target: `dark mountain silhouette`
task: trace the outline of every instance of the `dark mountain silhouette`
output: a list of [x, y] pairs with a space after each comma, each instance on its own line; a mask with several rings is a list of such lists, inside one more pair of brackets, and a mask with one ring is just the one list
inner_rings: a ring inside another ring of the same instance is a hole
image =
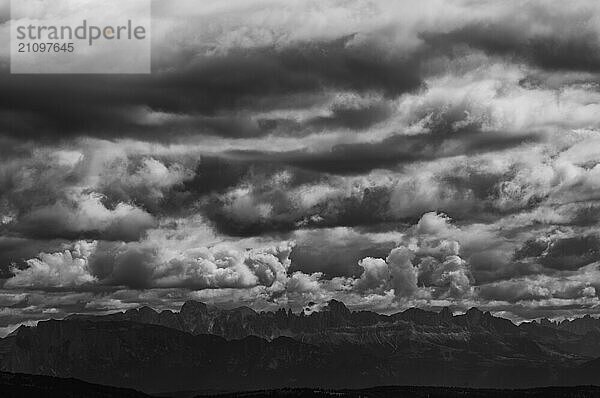
[[117, 397], [124, 398], [150, 398], [150, 396], [134, 390], [128, 389], [118, 388], [93, 384], [70, 378], [69, 379], [35, 375], [6, 373], [0, 371], [0, 397], [7, 398], [42, 397], [47, 398], [113, 398]]
[[584, 335], [591, 332], [600, 333], [600, 319], [591, 317], [590, 315], [586, 315], [582, 317], [569, 320], [567, 319], [560, 322], [552, 322], [546, 319], [542, 319], [539, 324], [560, 330], [563, 330], [580, 335]]
[[148, 307], [104, 316], [73, 315], [62, 321], [55, 320], [40, 322], [37, 327], [21, 327], [0, 342], [0, 366], [5, 371], [79, 378], [90, 382], [134, 388], [149, 392], [182, 390], [199, 391], [237, 391], [268, 388], [295, 387], [359, 388], [378, 385], [427, 385], [512, 388], [553, 385], [597, 384], [599, 366], [596, 359], [600, 340], [593, 331], [585, 334], [576, 333], [541, 322], [525, 323], [517, 326], [510, 321], [473, 308], [457, 316], [448, 308], [435, 312], [413, 308], [390, 316], [366, 311], [352, 312], [342, 303], [332, 299], [321, 311], [297, 314], [283, 310], [258, 313], [247, 307], [225, 310], [194, 301], [186, 302], [179, 312], [163, 311], [159, 313]]
[[427, 387], [416, 387], [379, 387], [355, 390], [337, 390], [333, 391], [316, 389], [292, 389], [270, 390], [240, 393], [197, 396], [208, 398], [267, 398], [271, 397], [304, 398], [329, 398], [333, 396], [344, 398], [395, 398], [399, 397], [406, 398], [520, 398], [524, 397], [531, 398], [591, 398], [600, 396], [600, 388], [591, 386], [569, 387], [551, 387], [531, 389], [481, 389], [459, 388]]
[[423, 326], [454, 328], [482, 328], [505, 333], [518, 333], [518, 327], [506, 319], [494, 317], [489, 313], [473, 308], [462, 315], [454, 316], [449, 308], [444, 308], [438, 313], [415, 308], [411, 308], [399, 313], [388, 316], [368, 311], [351, 312], [342, 302], [332, 300], [319, 311], [307, 315], [303, 312], [297, 314], [281, 309], [275, 312], [257, 312], [247, 307], [240, 307], [229, 310], [225, 310], [196, 301], [187, 301], [178, 313], [166, 310], [159, 313], [148, 307], [121, 312], [104, 316], [74, 315], [67, 317], [68, 320], [87, 320], [96, 322], [109, 321], [126, 321], [163, 326], [195, 334], [214, 334], [229, 339], [241, 338], [253, 335], [269, 339], [281, 336], [304, 338], [308, 335], [333, 328], [371, 326], [386, 324], [411, 323]]
[[[481, 389], [442, 387], [388, 386], [353, 390], [349, 389], [331, 390], [310, 388], [289, 388], [270, 390], [262, 390], [247, 392], [196, 395], [196, 398], [256, 398], [260, 397], [315, 398], [337, 397], [352, 398], [394, 398], [398, 397], [409, 398], [495, 398], [527, 397], [532, 398], [591, 398], [600, 396], [600, 387], [587, 386], [567, 387], [552, 387], [529, 389]], [[61, 398], [148, 398], [152, 396], [133, 390], [106, 386], [84, 382], [80, 380], [34, 375], [0, 372], [0, 395], [4, 398], [26, 398], [30, 397]], [[171, 398], [192, 398], [195, 394], [188, 392], [168, 394]]]

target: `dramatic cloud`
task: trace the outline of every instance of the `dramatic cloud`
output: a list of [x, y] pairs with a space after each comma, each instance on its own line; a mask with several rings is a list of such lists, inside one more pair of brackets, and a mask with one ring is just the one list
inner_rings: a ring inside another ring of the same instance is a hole
[[73, 249], [50, 254], [45, 253], [41, 253], [39, 257], [27, 261], [29, 268], [22, 270], [14, 270], [15, 274], [12, 278], [8, 279], [4, 286], [6, 288], [12, 288], [25, 287], [34, 289], [57, 288], [72, 288], [94, 282], [95, 278], [89, 273], [88, 266], [88, 257], [95, 248], [95, 244], [90, 244], [86, 242], [78, 242]]
[[[597, 2], [430, 0], [421, 5], [386, 0], [216, 1], [160, 0], [153, 2], [153, 73], [146, 76], [10, 75], [7, 49], [0, 54], [0, 328], [79, 312], [102, 313], [145, 305], [174, 309], [190, 298], [233, 306], [240, 303], [258, 309], [318, 307], [333, 297], [356, 309], [373, 309], [388, 313], [411, 306], [464, 309], [475, 305], [517, 320], [591, 313], [600, 306], [600, 135], [600, 8]], [[0, 39], [8, 40], [10, 16], [0, 0]]]
[[54, 204], [42, 207], [34, 208], [19, 221], [21, 221], [16, 230], [33, 237], [53, 237], [74, 238], [80, 236], [100, 234], [107, 239], [126, 240], [137, 240], [144, 231], [155, 224], [153, 217], [143, 210], [131, 205], [120, 203], [113, 209], [108, 209], [102, 204], [100, 195], [75, 193], [69, 197], [69, 202], [58, 202]]
[[123, 286], [133, 288], [187, 288], [191, 289], [244, 288], [263, 286], [274, 292], [283, 290], [288, 280], [287, 270], [290, 264], [289, 255], [292, 247], [291, 243], [283, 243], [278, 246], [244, 250], [224, 244], [211, 247], [190, 248], [184, 252], [178, 252], [171, 248], [162, 248], [147, 241], [142, 243], [118, 244], [80, 241], [74, 245], [73, 249], [55, 253], [40, 253], [38, 258], [31, 259], [26, 262], [29, 267], [24, 269], [13, 269], [14, 275], [5, 282], [4, 287], [9, 289], [22, 288], [33, 290], [39, 290], [59, 288], [88, 289], [97, 286]]

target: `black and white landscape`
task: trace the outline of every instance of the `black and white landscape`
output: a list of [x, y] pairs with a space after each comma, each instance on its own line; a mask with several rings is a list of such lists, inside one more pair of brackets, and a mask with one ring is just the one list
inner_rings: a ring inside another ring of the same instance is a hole
[[[0, 385], [50, 383], [50, 379], [9, 373], [54, 376], [152, 393], [186, 391], [204, 393], [295, 387], [349, 389], [396, 385], [488, 388], [600, 385], [600, 7], [598, 1], [518, 0], [425, 0], [153, 0], [151, 75], [10, 75], [8, 50], [0, 46], [0, 372]], [[0, 38], [7, 38], [10, 23], [9, 1], [0, 0]]]

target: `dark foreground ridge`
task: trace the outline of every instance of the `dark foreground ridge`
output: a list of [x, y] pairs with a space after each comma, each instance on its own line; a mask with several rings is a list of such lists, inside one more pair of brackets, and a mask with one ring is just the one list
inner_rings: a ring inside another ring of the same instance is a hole
[[80, 380], [69, 378], [60, 378], [45, 376], [0, 372], [0, 397], [5, 398], [41, 397], [48, 398], [110, 398], [114, 397], [131, 398], [150, 398], [150, 396], [134, 390], [112, 387], [89, 383]]
[[330, 390], [308, 389], [290, 389], [268, 390], [228, 394], [212, 395], [202, 395], [195, 398], [247, 398], [270, 397], [277, 398], [281, 397], [294, 398], [329, 398], [333, 397], [352, 398], [462, 398], [515, 398], [519, 397], [534, 398], [587, 398], [600, 397], [600, 387], [589, 386], [563, 387], [552, 387], [514, 390], [502, 389], [480, 389], [441, 387], [397, 387], [389, 386], [355, 390]]
[[[600, 397], [600, 387], [586, 386], [533, 388], [529, 389], [512, 390], [502, 389], [486, 389], [443, 387], [386, 386], [352, 390], [345, 389], [339, 390], [332, 390], [308, 388], [287, 388], [275, 390], [264, 390], [223, 394], [197, 395], [196, 398], [249, 398], [268, 397], [307, 398], [335, 397], [350, 398], [394, 398], [398, 397], [409, 398], [510, 398], [514, 397], [541, 398], [587, 398]], [[25, 398], [34, 397], [57, 398], [149, 398], [152, 396], [130, 389], [118, 388], [89, 383], [71, 378], [67, 379], [56, 377], [0, 372], [0, 397], [5, 398]], [[176, 393], [172, 394], [160, 394], [161, 398], [182, 398], [193, 397], [194, 393]]]
[[[386, 386], [354, 390], [345, 389], [335, 390], [299, 388], [291, 388], [222, 394], [198, 395], [194, 398], [247, 398], [270, 397], [307, 398], [335, 397], [360, 398], [394, 398], [398, 397], [409, 398], [471, 398], [510, 398], [515, 397], [542, 398], [585, 398], [600, 397], [600, 387], [589, 386], [555, 387], [516, 390], [496, 389], [483, 389], [440, 387]], [[133, 390], [106, 386], [84, 382], [78, 379], [0, 372], [0, 397], [5, 398], [26, 398], [30, 397], [61, 398], [152, 398], [152, 396]], [[160, 394], [160, 398], [193, 398], [195, 394], [191, 393], [174, 393], [170, 394]]]

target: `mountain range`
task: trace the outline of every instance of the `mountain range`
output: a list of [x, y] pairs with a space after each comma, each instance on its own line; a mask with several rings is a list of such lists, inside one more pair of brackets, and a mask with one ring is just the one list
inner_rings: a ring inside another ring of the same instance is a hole
[[72, 315], [62, 320], [41, 321], [34, 327], [22, 326], [0, 341], [0, 367], [1, 371], [75, 378], [94, 383], [138, 389], [147, 392], [191, 391], [211, 392], [290, 387], [358, 388], [381, 385], [412, 385], [514, 388], [556, 385], [598, 384], [597, 374], [600, 370], [600, 320], [588, 316], [563, 322], [544, 320], [516, 325], [509, 320], [473, 308], [462, 314], [454, 315], [448, 307], [436, 312], [413, 308], [389, 316], [367, 311], [351, 311], [341, 302], [332, 300], [319, 311], [295, 313], [281, 309], [275, 312], [257, 312], [247, 307], [226, 310], [195, 301], [186, 302], [179, 312], [167, 311], [158, 312], [148, 307], [102, 316]]

